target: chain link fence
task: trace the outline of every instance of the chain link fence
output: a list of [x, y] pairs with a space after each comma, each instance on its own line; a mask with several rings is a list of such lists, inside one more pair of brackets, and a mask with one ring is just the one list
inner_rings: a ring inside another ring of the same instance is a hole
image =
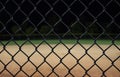
[[0, 77], [120, 77], [120, 0], [0, 0]]

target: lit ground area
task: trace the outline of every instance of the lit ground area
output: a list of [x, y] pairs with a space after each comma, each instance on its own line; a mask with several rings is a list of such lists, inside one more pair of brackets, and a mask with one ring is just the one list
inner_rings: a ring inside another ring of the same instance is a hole
[[[0, 46], [0, 77], [12, 77], [11, 73], [17, 77], [26, 77], [30, 76], [35, 77], [43, 77], [42, 75], [46, 76], [45, 77], [49, 75], [49, 77], [58, 77], [56, 76], [65, 77], [63, 76], [70, 77], [74, 77], [72, 76], [79, 77], [90, 77], [88, 76], [95, 77], [100, 77], [103, 75], [103, 71], [105, 71], [105, 76], [110, 77], [120, 77], [120, 50], [120, 46], [116, 46], [112, 45], [111, 46], [107, 45], [98, 45], [100, 46], [94, 45], [90, 46], [92, 45], [85, 44], [81, 46], [78, 44], [74, 45], [70, 44], [66, 44], [65, 46], [62, 44], [57, 45], [55, 44], [50, 45], [45, 44], [41, 45], [34, 45], [36, 46], [30, 45], [24, 45], [20, 47], [19, 47], [16, 45], [10, 45], [5, 47], [5, 49], [3, 49], [3, 46]], [[85, 75], [85, 71], [88, 70], [88, 71]], [[4, 63], [6, 66], [6, 67], [3, 65]], [[9, 53], [9, 54], [7, 53], [8, 51]], [[22, 68], [19, 67], [22, 66]], [[29, 56], [29, 60], [28, 58]], [[52, 69], [53, 68], [55, 69]]]

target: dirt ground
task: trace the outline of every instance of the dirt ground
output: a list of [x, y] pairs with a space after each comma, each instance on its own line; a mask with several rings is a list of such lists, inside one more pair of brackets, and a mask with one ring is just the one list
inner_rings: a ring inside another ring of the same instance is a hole
[[[120, 77], [120, 71], [119, 71], [116, 69], [119, 69], [120, 70], [120, 51], [118, 48], [120, 48], [120, 46], [116, 47], [112, 45], [113, 46], [105, 45], [100, 45], [101, 49], [96, 45], [90, 46], [92, 45], [83, 45], [83, 47], [79, 46], [81, 45], [76, 45], [68, 44], [65, 46], [61, 44], [57, 45], [51, 45], [49, 46], [44, 44], [44, 45], [37, 46], [39, 45], [32, 46], [34, 45], [24, 45], [20, 47], [14, 45], [6, 46], [5, 49], [5, 51], [1, 45], [0, 47], [0, 77], [13, 77], [9, 74], [8, 69], [11, 73], [12, 74], [17, 76], [15, 77], [27, 77], [32, 75], [32, 77], [42, 77], [43, 74], [45, 77], [49, 75], [51, 75], [48, 77], [57, 77], [56, 74], [60, 75], [58, 76], [61, 77], [74, 77], [71, 75], [74, 75], [76, 77], [80, 77], [84, 76], [85, 77], [89, 77], [89, 75], [92, 77], [101, 77], [103, 73], [101, 70], [106, 71], [105, 74], [108, 77]], [[85, 75], [85, 69], [88, 70], [87, 75]], [[1, 60], [6, 66], [6, 68], [1, 62]], [[52, 68], [54, 68], [54, 72], [52, 72]], [[28, 76], [26, 75], [25, 74], [25, 73], [29, 75]], [[7, 53], [8, 51], [9, 53], [9, 54]], [[109, 58], [109, 59], [107, 58], [108, 56]], [[94, 61], [95, 59], [96, 61], [96, 62]], [[22, 68], [19, 67], [22, 66]], [[67, 70], [70, 69], [70, 71]], [[70, 72], [70, 74], [67, 73]], [[113, 66], [112, 64], [113, 61]], [[103, 55], [104, 54], [106, 55]], [[11, 57], [12, 56], [14, 57]], [[61, 59], [63, 60], [60, 60]]]

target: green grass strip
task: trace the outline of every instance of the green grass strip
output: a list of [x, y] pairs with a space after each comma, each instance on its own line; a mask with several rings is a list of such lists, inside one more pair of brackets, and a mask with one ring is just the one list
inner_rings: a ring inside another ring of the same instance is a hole
[[[52, 40], [30, 40], [30, 41], [26, 41], [26, 40], [15, 40], [15, 41], [0, 41], [0, 45], [4, 44], [5, 46], [6, 44], [13, 45], [17, 43], [18, 45], [22, 45], [22, 44], [30, 44], [33, 43], [33, 44], [39, 44], [42, 43], [42, 44], [49, 43], [49, 44], [58, 44], [58, 43], [64, 43], [64, 44], [75, 44], [75, 43], [79, 42], [80, 44], [94, 44], [95, 43], [95, 41], [91, 39], [82, 39], [78, 41], [73, 39], [68, 39], [68, 40], [67, 39], [61, 40], [61, 41], [59, 39], [57, 40], [57, 39], [55, 40], [52, 39]], [[96, 42], [97, 44], [112, 44], [112, 41], [111, 40], [96, 40]], [[114, 44], [116, 44], [116, 45], [120, 45], [120, 40], [116, 40], [114, 41]], [[17, 42], [15, 43], [15, 42]], [[31, 42], [30, 42], [31, 41]]]

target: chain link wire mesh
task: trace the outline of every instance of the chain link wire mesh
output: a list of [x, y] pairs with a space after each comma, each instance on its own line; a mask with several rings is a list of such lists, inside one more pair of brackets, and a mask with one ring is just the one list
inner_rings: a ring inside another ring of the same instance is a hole
[[[120, 41], [119, 43], [120, 37], [120, 0], [0, 0], [0, 77], [57, 77], [112, 77], [120, 77]], [[87, 46], [85, 42], [90, 42]], [[110, 43], [105, 44], [107, 40]], [[98, 73], [98, 75], [95, 74]]]

